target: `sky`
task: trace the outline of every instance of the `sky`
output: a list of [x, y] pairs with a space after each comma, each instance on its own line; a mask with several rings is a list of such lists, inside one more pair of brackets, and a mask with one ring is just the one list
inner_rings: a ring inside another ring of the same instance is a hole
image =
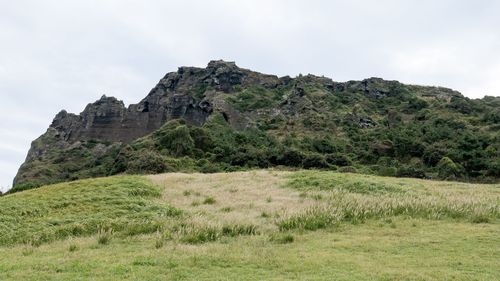
[[236, 62], [238, 66], [279, 76], [305, 74], [325, 75], [336, 81], [358, 80], [370, 77], [378, 77], [414, 84], [441, 86], [452, 88], [471, 98], [500, 95], [500, 1], [422, 0], [354, 0], [306, 1], [284, 0], [207, 0], [203, 1], [107, 0], [0, 0], [0, 188], [9, 188], [20, 164], [24, 161], [31, 142], [46, 131], [54, 116], [62, 109], [79, 114], [87, 103], [95, 101], [102, 95], [115, 96], [127, 104], [139, 102], [166, 72], [177, 71], [178, 66], [194, 66], [205, 67], [209, 60], [220, 59]]

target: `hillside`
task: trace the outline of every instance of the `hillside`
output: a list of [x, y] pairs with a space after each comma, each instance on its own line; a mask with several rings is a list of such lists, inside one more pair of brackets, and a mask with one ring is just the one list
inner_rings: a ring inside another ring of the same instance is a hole
[[202, 174], [169, 173], [150, 176], [116, 176], [56, 184], [0, 197], [0, 280], [222, 280], [333, 280], [428, 280], [495, 280], [499, 275], [500, 185], [446, 182], [319, 171], [295, 171], [258, 170], [245, 172]]
[[33, 142], [25, 162], [20, 168], [13, 185], [13, 192], [51, 183], [124, 173], [135, 174], [140, 173], [233, 171], [256, 167], [263, 168], [282, 166], [298, 168], [315, 168], [389, 176], [450, 179], [469, 181], [498, 182], [500, 175], [500, 97], [490, 97], [471, 100], [452, 90], [444, 88], [409, 85], [373, 77], [362, 81], [335, 82], [329, 78], [307, 75], [293, 78], [268, 75], [241, 68], [230, 62], [212, 60], [206, 68], [184, 67], [165, 75], [143, 100], [128, 107], [115, 98], [105, 96], [88, 106], [78, 115], [62, 111], [57, 115], [45, 134]]

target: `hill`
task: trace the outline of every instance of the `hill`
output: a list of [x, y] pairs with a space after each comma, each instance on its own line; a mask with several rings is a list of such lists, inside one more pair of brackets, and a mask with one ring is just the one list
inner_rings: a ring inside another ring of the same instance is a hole
[[62, 183], [0, 197], [0, 280], [7, 280], [219, 280], [224, 279], [255, 280], [414, 280], [493, 280], [499, 276], [500, 185], [472, 184], [318, 171], [290, 171], [259, 170], [245, 172], [202, 174], [169, 173], [150, 176], [117, 176]]
[[206, 68], [180, 67], [178, 71], [166, 74], [142, 101], [127, 108], [116, 98], [103, 96], [100, 100], [88, 105], [80, 115], [68, 113], [64, 110], [57, 114], [46, 133], [33, 142], [25, 162], [20, 168], [13, 185], [13, 192], [57, 182], [124, 173], [158, 173], [171, 171], [198, 172], [232, 171], [255, 167], [266, 168], [276, 166], [325, 169], [391, 176], [426, 178], [453, 179], [468, 181], [499, 182], [500, 174], [500, 97], [469, 99], [457, 92], [446, 88], [408, 85], [373, 77], [362, 81], [335, 82], [328, 78], [309, 75], [292, 78], [267, 75], [241, 68], [230, 62], [212, 60]]

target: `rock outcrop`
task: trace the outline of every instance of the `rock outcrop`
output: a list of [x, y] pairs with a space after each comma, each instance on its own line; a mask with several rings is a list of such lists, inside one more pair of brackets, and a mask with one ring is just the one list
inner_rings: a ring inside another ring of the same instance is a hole
[[[263, 134], [299, 140], [297, 136], [308, 138], [339, 138], [346, 148], [346, 153], [350, 153], [363, 143], [360, 138], [351, 139], [352, 134], [376, 131], [383, 135], [384, 130], [397, 128], [413, 121], [425, 123], [431, 106], [436, 113], [444, 108], [460, 114], [467, 114], [475, 110], [477, 104], [472, 103], [457, 92], [446, 88], [405, 85], [395, 81], [389, 81], [378, 78], [371, 78], [360, 81], [336, 82], [329, 78], [309, 74], [296, 77], [268, 75], [241, 68], [234, 63], [219, 60], [209, 62], [206, 68], [190, 67], [181, 67], [175, 72], [167, 73], [140, 103], [126, 107], [123, 102], [113, 97], [102, 96], [98, 101], [87, 105], [80, 114], [67, 113], [64, 109], [56, 115], [46, 133], [33, 142], [25, 162], [20, 168], [13, 185], [26, 184], [39, 185], [58, 181], [105, 175], [123, 171], [115, 167], [116, 159], [124, 158], [137, 140], [159, 130], [170, 120], [181, 119], [190, 127], [200, 127], [212, 120], [221, 121], [233, 131], [242, 131], [250, 128]], [[223, 161], [218, 156], [226, 147], [222, 146], [214, 150], [197, 149], [191, 156], [208, 161]], [[375, 149], [379, 155], [393, 157], [396, 144], [381, 141]], [[245, 154], [256, 151], [245, 146], [236, 156], [240, 158], [226, 164], [247, 166]], [[338, 148], [312, 147], [308, 144], [299, 148], [332, 152]], [[481, 106], [492, 109], [497, 101], [485, 101]], [[203, 147], [203, 137], [193, 136], [192, 141]], [[215, 137], [224, 139], [223, 133], [212, 132]], [[493, 114], [483, 120], [497, 120]], [[325, 165], [320, 156], [315, 163]], [[294, 163], [300, 166], [300, 159], [296, 159]], [[362, 164], [366, 164], [368, 160], [361, 159]], [[251, 163], [260, 163], [254, 158]]]
[[[272, 88], [282, 83], [276, 76], [261, 74], [237, 67], [234, 62], [216, 61], [211, 61], [205, 69], [192, 67], [180, 67], [178, 71], [169, 73], [158, 83], [142, 101], [126, 108], [122, 102], [113, 97], [102, 96], [100, 100], [88, 105], [80, 115], [68, 113], [64, 110], [57, 114], [50, 127], [58, 131], [61, 138], [70, 143], [83, 140], [97, 140], [115, 142], [130, 142], [152, 132], [160, 127], [169, 120], [182, 118], [189, 124], [199, 126], [203, 125], [214, 109], [223, 112], [234, 127], [243, 128], [242, 119], [230, 105], [222, 99], [218, 99], [216, 92], [221, 92], [227, 94], [234, 92], [236, 87], [241, 87], [247, 85], [259, 85]], [[212, 94], [203, 92], [210, 86]], [[198, 90], [199, 98], [195, 97]]]
[[244, 129], [247, 125], [248, 121], [244, 115], [236, 110], [231, 104], [226, 101], [225, 96], [240, 90], [245, 87], [258, 85], [268, 88], [274, 88], [283, 83], [277, 76], [263, 74], [240, 68], [235, 63], [220, 60], [209, 62], [206, 68], [188, 67], [180, 67], [177, 72], [167, 73], [142, 101], [127, 108], [123, 102], [113, 97], [102, 96], [98, 101], [87, 105], [85, 109], [79, 114], [69, 113], [63, 110], [57, 114], [46, 133], [33, 142], [25, 162], [21, 167], [14, 181], [14, 185], [24, 181], [29, 177], [25, 175], [35, 161], [43, 162], [52, 149], [66, 150], [76, 143], [91, 141], [107, 143], [129, 143], [154, 131], [170, 120], [177, 119], [183, 119], [190, 125], [201, 126], [214, 111], [222, 113], [228, 123], [235, 129]]

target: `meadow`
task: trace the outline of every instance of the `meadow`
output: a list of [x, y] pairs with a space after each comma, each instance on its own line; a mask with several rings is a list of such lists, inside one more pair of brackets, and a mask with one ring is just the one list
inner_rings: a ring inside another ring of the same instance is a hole
[[205, 174], [172, 173], [149, 176], [117, 176], [56, 184], [0, 197], [0, 280], [289, 280], [494, 280], [500, 277], [500, 184], [473, 184], [375, 176], [321, 171], [297, 171], [257, 170], [244, 172]]

